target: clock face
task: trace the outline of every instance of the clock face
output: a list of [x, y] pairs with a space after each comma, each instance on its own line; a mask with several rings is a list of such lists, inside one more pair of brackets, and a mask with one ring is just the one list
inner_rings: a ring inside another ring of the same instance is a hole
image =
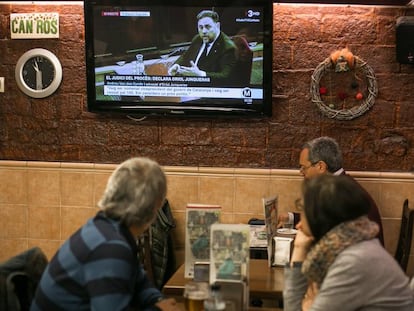
[[34, 98], [44, 98], [54, 93], [58, 88], [62, 79], [62, 67], [57, 57], [50, 51], [40, 48], [35, 48], [24, 53], [19, 59], [16, 65], [15, 76], [17, 84], [24, 93]]
[[55, 75], [55, 68], [49, 59], [42, 56], [34, 56], [36, 57], [29, 58], [23, 66], [22, 73], [22, 77], [24, 81], [28, 87], [34, 90], [41, 90], [45, 89], [50, 86], [54, 79]]

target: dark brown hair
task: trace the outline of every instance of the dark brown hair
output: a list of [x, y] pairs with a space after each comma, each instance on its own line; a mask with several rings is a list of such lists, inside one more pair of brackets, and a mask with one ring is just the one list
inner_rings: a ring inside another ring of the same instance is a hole
[[370, 207], [370, 203], [366, 194], [363, 190], [353, 179], [348, 176], [344, 175], [337, 176], [328, 174], [324, 174], [304, 181], [303, 186], [304, 212], [311, 231], [316, 241], [317, 241], [329, 231], [340, 223], [355, 219], [368, 213]]

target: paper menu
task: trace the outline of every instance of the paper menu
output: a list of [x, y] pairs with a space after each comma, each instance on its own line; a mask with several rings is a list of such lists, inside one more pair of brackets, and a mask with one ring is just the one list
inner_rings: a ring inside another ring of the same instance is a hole
[[250, 226], [246, 224], [213, 224], [211, 228], [210, 278], [210, 283], [213, 283], [218, 280], [240, 280], [247, 283], [249, 268], [250, 241]]
[[272, 266], [274, 261], [274, 244], [273, 237], [275, 237], [277, 233], [278, 209], [278, 196], [274, 194], [274, 196], [262, 199], [263, 209], [264, 210], [265, 222], [267, 237], [268, 256], [268, 260], [269, 266]]
[[194, 266], [195, 262], [208, 262], [210, 258], [210, 229], [212, 224], [220, 222], [221, 206], [209, 204], [195, 204], [191, 203], [187, 204], [186, 213], [186, 223], [185, 246], [185, 277], [190, 278], [194, 277]]

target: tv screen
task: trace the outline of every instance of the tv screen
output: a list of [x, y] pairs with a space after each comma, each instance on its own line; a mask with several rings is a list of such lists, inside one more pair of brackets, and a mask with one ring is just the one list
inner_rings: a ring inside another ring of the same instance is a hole
[[88, 110], [94, 112], [122, 112], [133, 115], [226, 116], [271, 116], [272, 66], [272, 2], [267, 0], [202, 0], [198, 1], [176, 0], [104, 0], [104, 1], [84, 1], [87, 81], [87, 96]]

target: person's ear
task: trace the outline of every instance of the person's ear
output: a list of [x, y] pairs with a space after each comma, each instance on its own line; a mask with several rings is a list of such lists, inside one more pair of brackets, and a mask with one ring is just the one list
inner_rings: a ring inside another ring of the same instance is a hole
[[328, 172], [328, 168], [327, 164], [323, 161], [319, 161], [317, 165], [318, 165], [318, 169], [319, 169], [321, 173], [325, 173]]

